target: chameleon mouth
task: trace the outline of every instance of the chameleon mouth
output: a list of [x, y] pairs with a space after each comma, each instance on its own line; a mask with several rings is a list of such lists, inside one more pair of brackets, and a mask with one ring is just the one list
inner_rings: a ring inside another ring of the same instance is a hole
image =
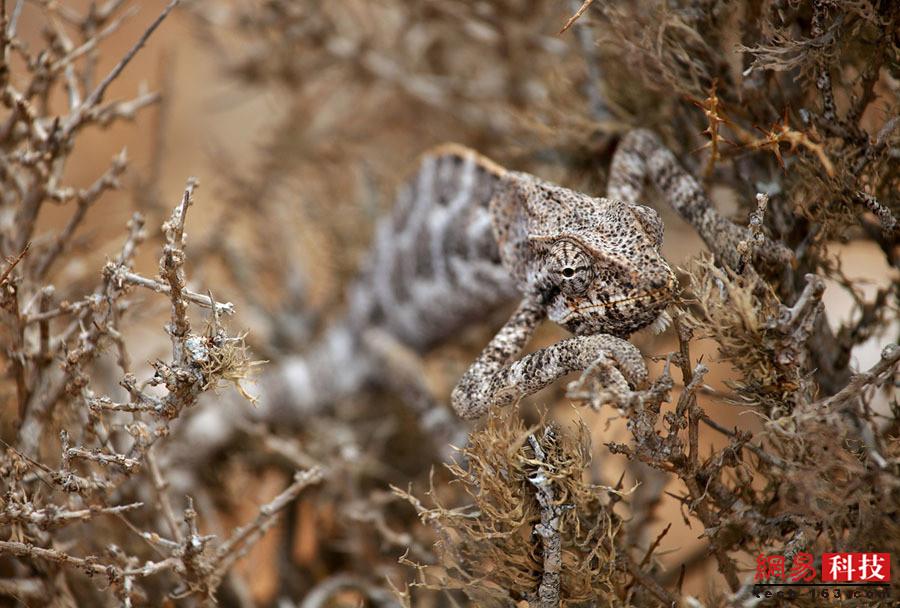
[[667, 299], [665, 295], [672, 292], [672, 285], [667, 285], [666, 287], [645, 291], [633, 296], [623, 297], [605, 302], [583, 305], [572, 311], [559, 321], [560, 324], [566, 324], [575, 317], [598, 310], [606, 310], [612, 308], [617, 308], [623, 305], [632, 304], [647, 305], [658, 304], [663, 304]]

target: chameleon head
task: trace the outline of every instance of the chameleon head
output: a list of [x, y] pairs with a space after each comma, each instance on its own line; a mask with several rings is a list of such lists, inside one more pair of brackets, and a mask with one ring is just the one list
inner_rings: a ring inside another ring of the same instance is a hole
[[502, 260], [515, 278], [521, 291], [544, 302], [550, 319], [576, 334], [604, 333], [625, 337], [659, 319], [675, 291], [677, 279], [661, 253], [663, 226], [657, 212], [647, 207], [604, 198], [595, 198], [539, 180], [530, 175], [509, 172], [491, 202], [494, 227]]

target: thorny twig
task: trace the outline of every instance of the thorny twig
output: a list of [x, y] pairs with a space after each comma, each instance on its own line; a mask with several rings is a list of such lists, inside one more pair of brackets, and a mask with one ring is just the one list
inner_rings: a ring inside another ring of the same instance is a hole
[[321, 482], [324, 476], [323, 470], [318, 468], [295, 472], [293, 483], [271, 501], [259, 509], [259, 514], [251, 523], [235, 529], [231, 536], [218, 547], [214, 560], [214, 578], [220, 578], [232, 566], [235, 561], [244, 555], [249, 549], [274, 523], [279, 512], [296, 499], [302, 490], [311, 485]]
[[584, 0], [579, 7], [578, 5], [575, 12], [569, 19], [560, 31], [559, 33], [561, 34], [568, 30], [588, 9], [594, 0]]
[[[182, 288], [179, 295], [185, 300], [199, 305], [205, 308], [213, 309], [230, 315], [234, 313], [235, 309], [234, 305], [230, 302], [214, 302], [208, 295], [198, 293]], [[116, 274], [124, 283], [144, 287], [156, 292], [166, 294], [171, 294], [172, 290], [171, 286], [149, 278], [141, 276], [133, 272], [127, 271]], [[62, 314], [69, 311], [64, 311], [59, 314]]]
[[854, 375], [846, 386], [833, 396], [811, 403], [807, 410], [828, 413], [839, 412], [851, 403], [862, 398], [865, 391], [870, 387], [876, 387], [883, 383], [893, 381], [893, 377], [897, 371], [897, 366], [900, 361], [900, 346], [891, 343], [882, 350], [880, 360], [868, 370]]
[[190, 323], [187, 317], [187, 306], [183, 293], [185, 289], [185, 282], [183, 268], [185, 255], [183, 250], [184, 246], [184, 227], [188, 209], [193, 202], [194, 189], [198, 186], [195, 179], [189, 179], [180, 203], [175, 209], [171, 217], [163, 226], [166, 242], [159, 264], [161, 277], [168, 283], [168, 291], [172, 305], [172, 322], [168, 329], [172, 335], [173, 353], [173, 358], [180, 363], [183, 357], [182, 345], [184, 339], [190, 330]]
[[[541, 444], [532, 433], [528, 435], [528, 442], [534, 452], [536, 463], [536, 470], [527, 479], [536, 488], [536, 497], [541, 509], [541, 522], [534, 527], [535, 534], [541, 538], [543, 549], [543, 566], [541, 580], [535, 601], [530, 604], [538, 608], [558, 608], [560, 604], [560, 574], [562, 567], [560, 528], [560, 516], [566, 505], [557, 504], [552, 479], [552, 472], [546, 468], [546, 455]], [[554, 431], [551, 425], [545, 429], [542, 439], [544, 444], [550, 446], [555, 442]]]
[[178, 4], [180, 0], [171, 0], [154, 21], [146, 28], [137, 41], [78, 107], [63, 125], [62, 130], [62, 137], [65, 138], [71, 135], [73, 131], [82, 126], [87, 112], [97, 107], [102, 100], [108, 88], [145, 44], [153, 33]]
[[[435, 138], [450, 135], [541, 175], [549, 162], [562, 179], [575, 181], [608, 154], [606, 140], [577, 125], [610, 118], [599, 92], [607, 92], [630, 124], [666, 131], [684, 164], [692, 165], [693, 134], [707, 127], [713, 150], [705, 169], [709, 188], [736, 195], [735, 222], [750, 212], [749, 245], [770, 234], [797, 255], [776, 279], [744, 262], [741, 273], [710, 276], [712, 291], [684, 304], [691, 314], [715, 294], [732, 316], [699, 318], [685, 331], [676, 317], [679, 347], [649, 391], [627, 391], [608, 360], [599, 362], [569, 393], [585, 402], [617, 406], [633, 438], [629, 445], [610, 445], [674, 480], [684, 516], [703, 538], [690, 564], [712, 555], [736, 592], [721, 602], [751, 605], [751, 585], [735, 565], [738, 552], [766, 553], [872, 546], [895, 552], [896, 450], [895, 347], [875, 367], [848, 380], [843, 376], [857, 345], [888, 330], [896, 315], [895, 289], [885, 281], [872, 301], [853, 296], [861, 312], [832, 339], [823, 339], [822, 280], [854, 285], [833, 263], [838, 238], [855, 248], [873, 242], [896, 264], [896, 102], [890, 78], [898, 13], [891, 2], [815, 3], [811, 8], [793, 3], [739, 3], [639, 2], [602, 7], [574, 1], [573, 36], [553, 39], [559, 4], [461, 3], [450, 11], [438, 0], [414, 6], [392, 1], [366, 7], [360, 29], [355, 5], [274, 0], [265, 4], [216, 3], [207, 24], [215, 35], [230, 27], [249, 52], [225, 68], [254, 94], [275, 86], [289, 110], [265, 147], [262, 171], [241, 156], [250, 178], [227, 183], [235, 204], [257, 211], [256, 233], [267, 235], [284, 200], [272, 195], [283, 176], [303, 181], [305, 219], [332, 222], [309, 231], [330, 238], [331, 275], [345, 275], [364, 238], [343, 225], [357, 223], [350, 207], [353, 179], [333, 180], [330, 171], [364, 165], [367, 181], [392, 180], [400, 164]], [[402, 578], [392, 553], [373, 563], [377, 548], [411, 542], [428, 546], [411, 521], [418, 513], [431, 525], [440, 517], [484, 525], [437, 536], [447, 557], [436, 594], [470, 594], [475, 605], [508, 602], [517, 588], [531, 593], [544, 566], [535, 536], [473, 569], [472, 561], [533, 526], [545, 514], [525, 476], [535, 471], [522, 429], [505, 438], [500, 427], [466, 455], [469, 462], [486, 464], [483, 475], [448, 485], [436, 474], [430, 495], [448, 505], [461, 485], [482, 508], [427, 510], [419, 501], [406, 519], [371, 496], [370, 487], [398, 474], [427, 477], [419, 444], [429, 421], [383, 409], [384, 399], [359, 398], [300, 417], [288, 438], [254, 427], [255, 445], [228, 453], [187, 485], [198, 501], [176, 519], [183, 479], [156, 450], [173, 442], [171, 422], [233, 371], [223, 370], [240, 338], [226, 337], [218, 315], [235, 307], [186, 288], [184, 239], [174, 234], [158, 279], [134, 269], [143, 219], [133, 218], [126, 243], [101, 274], [59, 267], [63, 255], [80, 263], [88, 209], [111, 197], [125, 159], [116, 158], [83, 189], [67, 186], [69, 155], [82, 155], [81, 133], [139, 115], [160, 96], [143, 90], [129, 99], [109, 101], [112, 85], [175, 3], [171, 4], [126, 54], [108, 61], [102, 44], [134, 13], [120, 0], [100, 3], [83, 15], [62, 3], [2, 3], [0, 117], [0, 254], [7, 262], [0, 280], [6, 363], [24, 430], [4, 456], [3, 563], [14, 567], [0, 589], [33, 604], [75, 605], [77, 598], [104, 594], [124, 606], [162, 603], [171, 594], [207, 601], [216, 593], [215, 540], [199, 531], [219, 477], [240, 485], [244, 468], [259, 466], [258, 448], [278, 453], [277, 466], [302, 469], [325, 462], [322, 519], [300, 523], [317, 531], [305, 551], [340, 545], [309, 577], [302, 559], [286, 560], [280, 593], [311, 604], [335, 601], [339, 589], [390, 605], [372, 573]], [[588, 571], [590, 601], [696, 605], [670, 577], [657, 575], [656, 543], [635, 549], [622, 542], [622, 524], [597, 496], [614, 495], [619, 506], [653, 510], [618, 489], [588, 491], [555, 475], [566, 463], [592, 453], [580, 443], [546, 454], [554, 499], [580, 507], [563, 511], [559, 530], [566, 562], [560, 577]], [[260, 346], [281, 354], [306, 345], [303, 298], [278, 300], [296, 256], [271, 243], [262, 254], [235, 237], [250, 214], [227, 213], [213, 225], [239, 270], [231, 273], [237, 291], [215, 284], [212, 291], [254, 303], [256, 320], [272, 329]], [[167, 297], [174, 356], [143, 375], [141, 355], [129, 355], [138, 303], [128, 300], [134, 285]], [[750, 432], [719, 422], [722, 401], [766, 417], [763, 430]], [[46, 17], [46, 47], [16, 38], [22, 17]], [[230, 545], [235, 559], [272, 519], [262, 512]], [[692, 362], [688, 346], [706, 336], [718, 343], [719, 356]], [[587, 63], [590, 110], [566, 106], [582, 77]], [[732, 365], [728, 392], [702, 386], [704, 369], [715, 379], [724, 363]], [[676, 403], [667, 408], [671, 363], [681, 368], [684, 387]], [[47, 203], [70, 207], [60, 232], [48, 230]], [[190, 303], [213, 310], [210, 331], [196, 333]], [[77, 546], [60, 544], [55, 525], [83, 526]], [[748, 72], [741, 74], [730, 59], [735, 39], [747, 45]], [[704, 117], [685, 106], [712, 84]], [[725, 446], [709, 446], [699, 422], [720, 433]], [[105, 383], [109, 351], [123, 373]], [[137, 532], [153, 554], [119, 539]], [[569, 603], [572, 577], [552, 601]], [[722, 150], [728, 130], [743, 146]], [[433, 378], [432, 358], [413, 374]], [[192, 242], [190, 254], [223, 250]], [[95, 578], [69, 576], [73, 568], [86, 568]], [[676, 226], [667, 226], [666, 243], [679, 239]], [[414, 552], [430, 563], [439, 558], [423, 548]], [[159, 508], [133, 506], [153, 495]], [[525, 586], [496, 584], [500, 574]], [[753, 125], [775, 125], [756, 138]], [[632, 513], [632, 522], [647, 521], [648, 513]], [[115, 65], [105, 78], [97, 66]], [[100, 545], [111, 537], [123, 548]]]

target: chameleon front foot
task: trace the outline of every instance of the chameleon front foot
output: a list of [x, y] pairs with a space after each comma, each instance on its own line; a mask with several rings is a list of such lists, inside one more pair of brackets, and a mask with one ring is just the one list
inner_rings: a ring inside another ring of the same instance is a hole
[[452, 393], [452, 405], [462, 418], [473, 419], [486, 415], [492, 408], [511, 404], [528, 395], [533, 394], [569, 373], [583, 371], [601, 362], [613, 390], [624, 391], [644, 387], [649, 373], [638, 349], [626, 340], [604, 334], [572, 337], [532, 353], [510, 363], [503, 361], [479, 359], [463, 376]]

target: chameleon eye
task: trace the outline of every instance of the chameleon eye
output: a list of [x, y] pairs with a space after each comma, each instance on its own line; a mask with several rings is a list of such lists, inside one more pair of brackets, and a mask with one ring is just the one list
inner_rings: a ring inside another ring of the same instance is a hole
[[551, 273], [557, 277], [556, 282], [561, 291], [568, 295], [575, 296], [584, 293], [594, 277], [594, 273], [590, 256], [579, 245], [567, 240], [563, 240], [556, 243], [551, 249], [549, 262]]

